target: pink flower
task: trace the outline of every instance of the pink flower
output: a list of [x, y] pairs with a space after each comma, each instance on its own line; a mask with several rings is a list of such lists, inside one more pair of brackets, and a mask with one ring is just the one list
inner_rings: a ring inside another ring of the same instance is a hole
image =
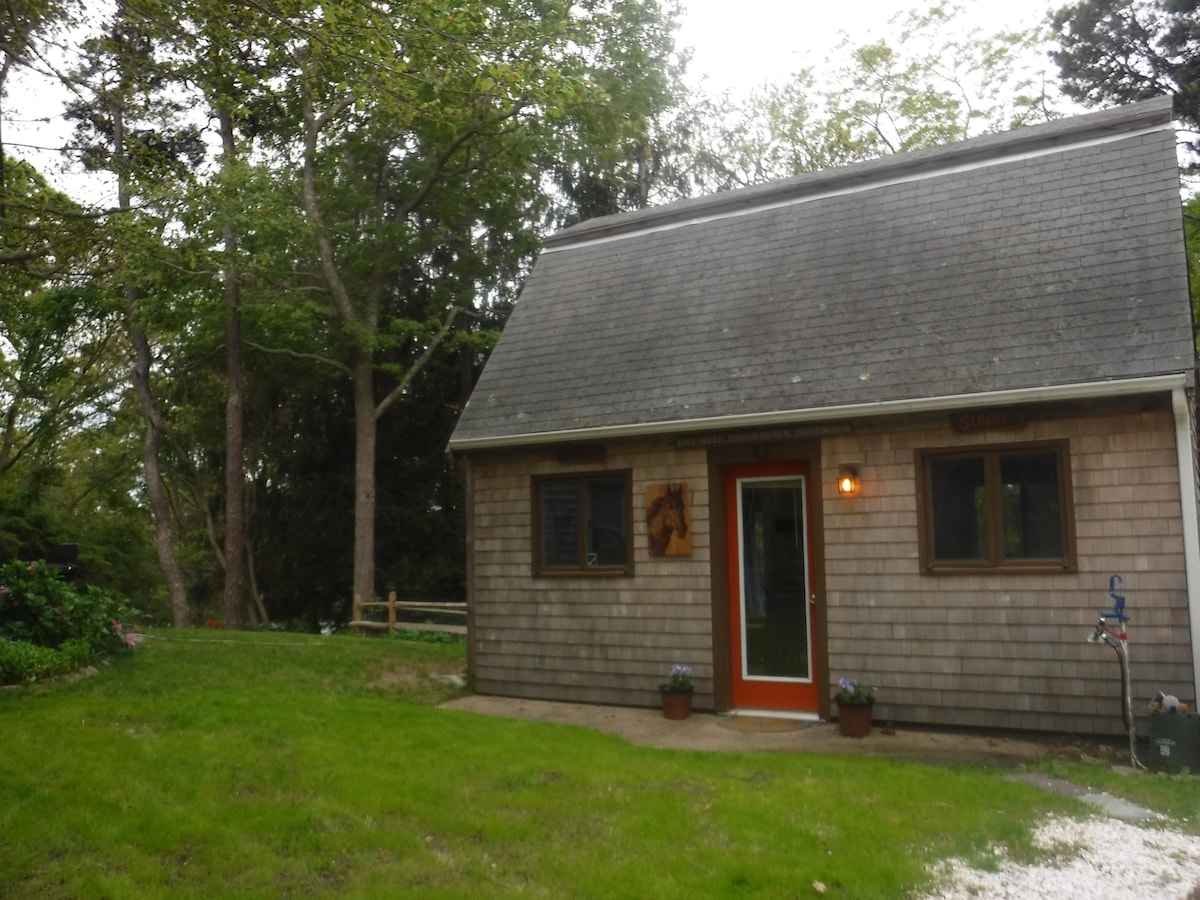
[[133, 633], [125, 633], [123, 636], [124, 641], [127, 646], [131, 648], [138, 646], [143, 641], [144, 635]]
[[121, 634], [123, 630], [121, 623], [116, 620], [112, 621], [111, 629], [114, 634]]

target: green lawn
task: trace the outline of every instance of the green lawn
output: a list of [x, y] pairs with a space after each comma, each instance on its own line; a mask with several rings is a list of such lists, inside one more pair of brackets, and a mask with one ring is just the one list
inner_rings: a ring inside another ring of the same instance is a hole
[[[462, 670], [462, 647], [348, 637], [162, 631], [93, 678], [0, 693], [0, 896], [139, 898], [150, 897], [808, 897], [822, 881], [828, 896], [895, 899], [920, 888], [931, 861], [951, 856], [983, 858], [988, 845], [1004, 842], [1019, 857], [1029, 853], [1028, 833], [1036, 818], [1053, 810], [1082, 811], [1077, 802], [1004, 781], [1000, 771], [806, 755], [685, 753], [642, 748], [584, 729], [491, 718], [433, 707], [456, 690], [439, 676]], [[1112, 789], [1193, 820], [1200, 809], [1198, 778], [1115, 778]], [[1074, 768], [1073, 777], [1108, 776], [1098, 769]]]

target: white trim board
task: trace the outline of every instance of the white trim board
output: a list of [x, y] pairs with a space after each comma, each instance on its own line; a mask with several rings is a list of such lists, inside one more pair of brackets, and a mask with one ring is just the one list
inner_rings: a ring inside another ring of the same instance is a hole
[[920, 398], [774, 411], [761, 413], [603, 426], [562, 431], [519, 433], [475, 438], [451, 439], [449, 446], [452, 451], [512, 448], [581, 441], [693, 433], [714, 430], [781, 426], [879, 416], [944, 411], [966, 408], [982, 408], [1053, 401], [1098, 399], [1176, 391], [1189, 386], [1186, 373], [1173, 374], [1099, 382], [1078, 383]]

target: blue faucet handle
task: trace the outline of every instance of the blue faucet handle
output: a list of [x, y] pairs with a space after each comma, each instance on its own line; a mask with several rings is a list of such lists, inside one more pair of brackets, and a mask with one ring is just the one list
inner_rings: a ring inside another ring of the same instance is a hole
[[1124, 583], [1121, 575], [1117, 574], [1113, 574], [1110, 578], [1109, 591], [1109, 595], [1114, 601], [1114, 606], [1112, 610], [1102, 614], [1102, 618], [1112, 618], [1124, 623], [1128, 621], [1128, 616], [1124, 613], [1125, 603], [1125, 598], [1116, 592], [1117, 588]]
[[1116, 593], [1116, 589], [1123, 584], [1123, 577], [1119, 574], [1114, 574], [1110, 577], [1109, 592], [1109, 596], [1116, 601], [1115, 608], [1123, 608], [1125, 601], [1124, 597]]

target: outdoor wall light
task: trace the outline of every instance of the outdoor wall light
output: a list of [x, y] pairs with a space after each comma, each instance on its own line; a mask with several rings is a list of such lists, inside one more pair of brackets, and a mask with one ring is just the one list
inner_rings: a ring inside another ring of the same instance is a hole
[[859, 466], [844, 464], [839, 466], [837, 486], [839, 495], [844, 496], [854, 496], [858, 495], [861, 485], [859, 470]]

